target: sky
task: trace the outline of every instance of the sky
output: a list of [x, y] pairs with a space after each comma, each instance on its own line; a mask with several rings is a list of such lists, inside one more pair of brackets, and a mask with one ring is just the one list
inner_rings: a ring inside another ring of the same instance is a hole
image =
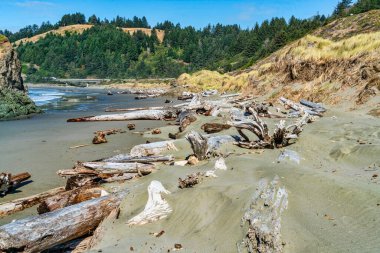
[[293, 15], [299, 18], [308, 18], [319, 13], [327, 15], [331, 14], [339, 0], [0, 0], [0, 30], [8, 29], [14, 32], [27, 25], [36, 24], [40, 25], [44, 21], [49, 21], [54, 24], [65, 14], [79, 12], [83, 13], [88, 17], [93, 14], [95, 14], [102, 19], [105, 18], [112, 19], [118, 15], [129, 18], [136, 16], [140, 17], [146, 16], [151, 25], [167, 20], [186, 26], [190, 25], [200, 28], [210, 24], [222, 23], [223, 24], [239, 24], [242, 28], [253, 27], [255, 23], [274, 17], [284, 17], [288, 19]]

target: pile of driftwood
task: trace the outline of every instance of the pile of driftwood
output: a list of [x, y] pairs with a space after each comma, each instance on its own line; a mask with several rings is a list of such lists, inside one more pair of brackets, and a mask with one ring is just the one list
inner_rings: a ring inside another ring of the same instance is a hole
[[[66, 186], [54, 189], [28, 197], [0, 204], [0, 216], [5, 216], [36, 205], [39, 215], [23, 219], [0, 227], [0, 251], [14, 251], [39, 252], [47, 249], [60, 252], [64, 251], [83, 252], [88, 250], [95, 245], [101, 235], [102, 228], [101, 223], [106, 217], [116, 218], [115, 212], [127, 193], [127, 190], [114, 193], [109, 193], [102, 187], [102, 183], [119, 182], [148, 175], [155, 170], [155, 163], [173, 161], [173, 157], [156, 155], [164, 150], [173, 148], [173, 144], [166, 142], [161, 144], [154, 143], [138, 145], [132, 149], [130, 154], [123, 154], [93, 162], [78, 162], [71, 170], [58, 170], [58, 175], [67, 178]], [[147, 204], [148, 208], [141, 214], [131, 219], [129, 225], [144, 224], [164, 217], [164, 213], [168, 214], [172, 211], [164, 202], [157, 206], [160, 202], [161, 192], [168, 193], [159, 182], [153, 183], [149, 189], [149, 196], [158, 191], [157, 195]], [[11, 185], [16, 184], [17, 180], [7, 175], [7, 180], [11, 180]], [[143, 156], [148, 153], [151, 156]]]
[[[90, 249], [101, 234], [101, 221], [107, 217], [116, 217], [115, 211], [128, 191], [109, 193], [102, 188], [102, 184], [130, 180], [148, 175], [155, 171], [157, 163], [175, 163], [172, 155], [162, 155], [163, 152], [176, 151], [175, 140], [169, 140], [138, 145], [131, 149], [130, 153], [90, 162], [79, 162], [71, 169], [58, 171], [58, 175], [67, 178], [66, 186], [26, 198], [0, 204], [0, 215], [7, 215], [37, 204], [40, 215], [28, 218], [0, 227], [0, 251], [21, 250], [32, 252], [54, 248], [63, 249], [74, 248], [79, 252]], [[268, 149], [281, 148], [292, 144], [299, 138], [304, 126], [322, 115], [325, 110], [321, 105], [303, 100], [297, 103], [284, 98], [280, 99], [287, 111], [280, 114], [272, 111], [273, 105], [269, 103], [259, 103], [249, 96], [244, 97], [239, 94], [220, 95], [216, 100], [204, 100], [209, 96], [217, 97], [216, 93], [212, 91], [202, 94], [186, 94], [190, 100], [183, 104], [166, 107], [114, 109], [108, 111], [121, 113], [68, 119], [69, 122], [137, 120], [177, 120], [178, 133], [170, 134], [176, 140], [201, 115], [208, 117], [217, 117], [223, 123], [206, 123], [201, 128], [211, 136], [194, 131], [186, 132], [185, 137], [191, 145], [194, 159], [200, 161], [219, 156], [214, 170], [194, 173], [179, 181], [179, 188], [187, 188], [198, 184], [205, 177], [216, 177], [216, 169], [227, 170], [220, 148], [222, 144], [231, 143], [243, 148], [256, 149]], [[282, 246], [279, 233], [281, 212], [287, 207], [287, 196], [285, 188], [278, 187], [279, 181], [277, 177], [270, 183], [265, 183], [254, 195], [251, 207], [243, 219], [249, 223], [249, 229], [244, 244], [250, 252], [281, 252]], [[160, 194], [171, 194], [157, 181], [152, 181], [148, 188], [149, 199], [143, 211], [126, 223], [130, 225], [144, 224], [166, 217], [172, 210], [168, 203]], [[270, 131], [263, 117], [273, 119], [280, 118], [274, 130]], [[214, 135], [232, 128], [240, 135]], [[299, 117], [295, 122], [287, 124], [284, 119], [290, 117]], [[252, 133], [258, 138], [251, 140], [244, 131]], [[3, 182], [11, 182], [8, 176]], [[82, 240], [88, 234], [93, 236]]]

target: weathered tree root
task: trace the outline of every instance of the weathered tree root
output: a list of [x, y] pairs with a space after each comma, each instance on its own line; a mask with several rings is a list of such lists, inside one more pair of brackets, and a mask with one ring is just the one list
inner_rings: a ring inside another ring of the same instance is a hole
[[[245, 246], [250, 253], [279, 253], [283, 252], [283, 242], [281, 239], [281, 215], [288, 205], [288, 195], [285, 188], [279, 186], [279, 179], [277, 175], [270, 183], [266, 180], [262, 180], [259, 182], [259, 186], [254, 194], [250, 207], [244, 215], [242, 222], [248, 222], [249, 225], [247, 234], [245, 239], [243, 240], [242, 245]], [[238, 251], [241, 252], [241, 245], [238, 245]]]
[[196, 157], [200, 160], [204, 160], [207, 158], [207, 154], [208, 146], [207, 138], [195, 131], [191, 131], [190, 133], [186, 135], [186, 139], [190, 142], [192, 149]]
[[126, 223], [129, 225], [142, 225], [156, 221], [167, 217], [172, 211], [171, 207], [170, 207], [168, 202], [163, 198], [161, 194], [170, 194], [170, 192], [164, 188], [160, 181], [152, 181], [148, 187], [148, 195], [149, 195], [147, 203], [143, 211], [131, 219]]
[[[292, 144], [292, 140], [296, 140], [302, 131], [304, 126], [310, 121], [310, 115], [306, 112], [304, 113], [302, 118], [295, 123], [285, 127], [285, 121], [281, 120], [274, 131], [272, 135], [269, 134], [269, 130], [267, 124], [259, 118], [256, 112], [251, 108], [247, 108], [252, 113], [251, 117], [235, 118], [230, 124], [236, 128], [245, 141], [241, 142], [238, 142], [235, 144], [243, 148], [254, 149], [268, 149], [281, 148]], [[243, 133], [243, 130], [247, 130], [253, 132], [257, 136], [259, 140], [254, 141], [250, 141], [248, 137]]]

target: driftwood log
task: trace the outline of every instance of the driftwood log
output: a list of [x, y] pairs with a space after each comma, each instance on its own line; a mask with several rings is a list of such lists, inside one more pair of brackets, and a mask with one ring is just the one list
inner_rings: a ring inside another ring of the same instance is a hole
[[114, 108], [108, 108], [104, 111], [107, 112], [129, 112], [133, 111], [150, 110], [162, 110], [166, 108], [162, 107], [137, 107], [135, 108], [122, 108], [118, 109]]
[[95, 229], [103, 219], [109, 215], [113, 210], [117, 208], [128, 192], [126, 190], [121, 192], [90, 200], [74, 205], [55, 211], [19, 220], [0, 227], [0, 250], [7, 252], [11, 251], [14, 252], [20, 251], [27, 252], [39, 252], [80, 237], [89, 233]]
[[0, 196], [7, 194], [9, 191], [15, 188], [22, 182], [30, 178], [31, 176], [28, 172], [24, 172], [13, 176], [9, 173], [0, 173]]
[[138, 145], [133, 147], [130, 152], [130, 155], [135, 157], [156, 156], [162, 153], [163, 152], [173, 150], [177, 150], [177, 149], [174, 144], [174, 141], [161, 141], [163, 142], [158, 142], [143, 144]]
[[148, 187], [148, 200], [146, 205], [143, 211], [131, 219], [126, 223], [129, 225], [142, 225], [156, 221], [160, 219], [166, 218], [172, 211], [172, 209], [169, 204], [162, 196], [162, 194], [170, 194], [170, 192], [164, 188], [160, 181], [152, 181]]
[[38, 213], [41, 214], [49, 212], [63, 208], [69, 206], [76, 204], [81, 203], [81, 202], [108, 195], [108, 193], [102, 188], [78, 188], [76, 189], [60, 193], [57, 194], [44, 200], [37, 208]]
[[110, 214], [110, 215], [103, 220], [96, 229], [91, 236], [85, 238], [81, 238], [62, 244], [56, 246], [48, 250], [47, 253], [60, 253], [64, 252], [77, 253], [82, 253], [87, 252], [96, 246], [101, 240], [104, 234], [107, 232], [105, 228], [105, 224], [115, 221], [118, 218], [120, 210], [119, 208], [115, 208]]
[[108, 158], [104, 159], [101, 161], [108, 162], [116, 162], [121, 163], [126, 162], [128, 163], [133, 162], [144, 163], [163, 162], [170, 162], [174, 160], [173, 156], [172, 155], [162, 156], [146, 156], [138, 157], [132, 156], [128, 154], [121, 154]]
[[144, 110], [128, 112], [123, 114], [111, 114], [107, 115], [91, 116], [78, 118], [68, 119], [67, 122], [71, 122], [104, 121], [116, 121], [139, 120], [172, 120], [176, 118], [177, 116], [177, 110], [172, 109], [168, 109], [166, 110]]
[[308, 107], [317, 112], [321, 112], [322, 113], [326, 111], [326, 109], [320, 104], [305, 100], [306, 99], [301, 99], [300, 102], [300, 104]]
[[283, 212], [287, 207], [288, 203], [288, 195], [285, 188], [279, 186], [279, 178], [276, 176], [273, 181], [269, 182], [265, 180], [261, 180], [257, 189], [252, 199], [249, 210], [245, 213], [242, 221], [248, 223], [248, 231], [246, 237], [243, 241], [242, 245], [240, 245], [237, 251], [241, 252], [242, 248], [240, 246], [245, 246], [250, 253], [279, 253], [283, 252], [283, 244], [280, 233], [281, 227], [281, 216]]
[[56, 195], [61, 193], [65, 191], [65, 187], [60, 187], [45, 192], [34, 195], [27, 197], [18, 199], [4, 203], [0, 204], [0, 217], [6, 216], [17, 212], [38, 204], [48, 198]]
[[202, 135], [195, 131], [191, 131], [190, 133], [186, 135], [186, 138], [190, 143], [195, 156], [200, 160], [203, 160], [212, 155], [220, 155], [218, 150], [221, 146], [222, 145], [228, 143], [233, 143], [237, 141], [242, 141], [239, 137], [227, 135], [215, 136], [207, 137], [203, 135]]
[[200, 160], [205, 160], [207, 157], [207, 153], [208, 147], [207, 138], [195, 131], [191, 131], [190, 133], [186, 135], [186, 138], [190, 143], [195, 156]]
[[79, 164], [81, 165], [79, 166], [84, 166], [83, 167], [92, 169], [99, 173], [104, 174], [128, 173], [140, 173], [143, 175], [147, 175], [151, 173], [155, 168], [155, 165], [151, 164], [137, 163], [138, 162], [130, 163], [124, 163], [102, 162], [84, 162]]
[[232, 127], [231, 126], [227, 124], [215, 123], [206, 123], [202, 125], [201, 128], [203, 130], [208, 134], [217, 133], [226, 130], [227, 130]]
[[[292, 109], [301, 116], [302, 116], [306, 113], [310, 115], [313, 115], [321, 117], [322, 115], [321, 113], [325, 111], [326, 110], [322, 110], [321, 107], [316, 107], [316, 108], [304, 106], [302, 104], [298, 104], [290, 100], [283, 97], [280, 97], [280, 101], [287, 107], [291, 108]], [[310, 105], [308, 106], [313, 106], [314, 103], [308, 102], [310, 101], [303, 100], [303, 102], [305, 102]]]
[[189, 110], [183, 110], [178, 116], [178, 120], [180, 125], [179, 130], [179, 132], [183, 132], [189, 125], [197, 120], [196, 115], [193, 111]]

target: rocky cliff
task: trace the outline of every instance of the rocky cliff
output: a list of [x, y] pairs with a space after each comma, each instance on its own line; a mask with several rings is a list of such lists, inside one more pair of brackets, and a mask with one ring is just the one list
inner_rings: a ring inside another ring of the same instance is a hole
[[39, 112], [39, 110], [30, 98], [27, 96], [21, 75], [21, 65], [16, 52], [12, 47], [7, 38], [1, 35], [0, 36], [0, 120], [5, 119], [9, 119], [30, 114]]

